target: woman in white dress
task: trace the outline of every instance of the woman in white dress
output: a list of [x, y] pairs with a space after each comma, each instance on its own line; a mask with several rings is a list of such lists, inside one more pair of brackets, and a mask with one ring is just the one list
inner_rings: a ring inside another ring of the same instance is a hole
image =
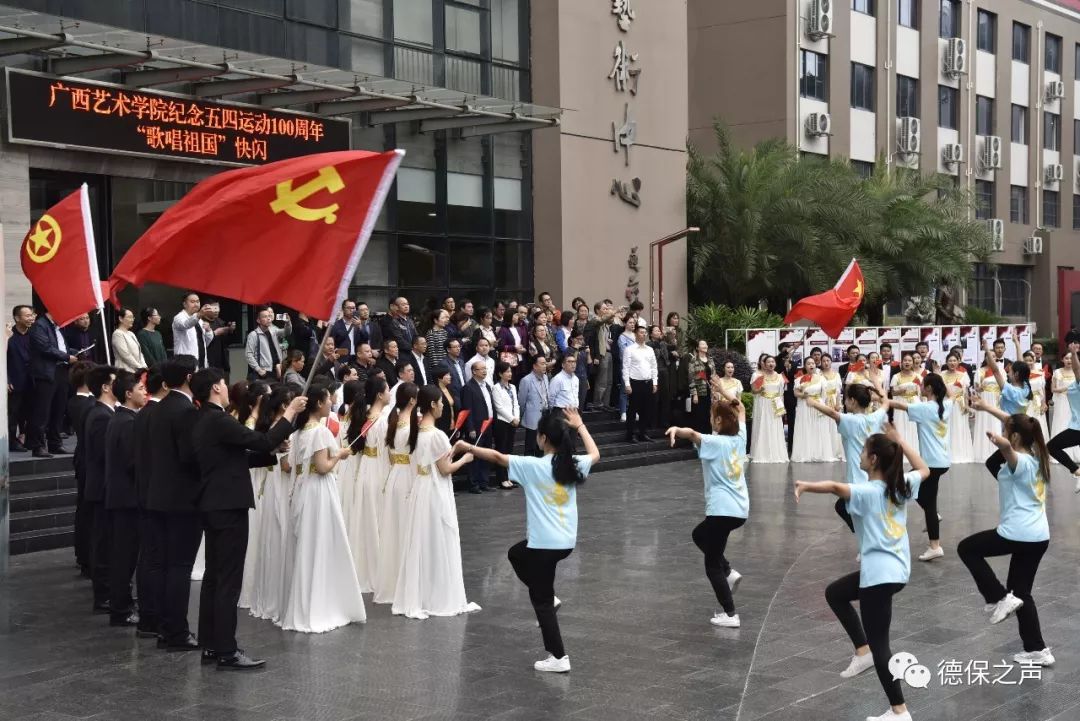
[[390, 468], [388, 450], [386, 443], [388, 417], [382, 410], [390, 403], [390, 393], [385, 379], [380, 376], [368, 379], [364, 401], [364, 411], [352, 413], [365, 420], [361, 426], [350, 426], [347, 436], [351, 448], [356, 452], [361, 448], [356, 470], [355, 491], [351, 499], [352, 505], [347, 514], [347, 532], [361, 589], [365, 594], [373, 591], [377, 572], [380, 549], [380, 520], [383, 504], [383, 490]]
[[829, 420], [806, 403], [809, 398], [820, 402], [824, 391], [823, 380], [817, 370], [813, 358], [807, 357], [804, 361], [802, 374], [796, 377], [794, 392], [797, 399], [797, 405], [791, 462], [796, 463], [831, 461], [835, 459], [832, 443], [824, 424]]
[[[1053, 372], [1051, 383], [1053, 395], [1053, 403], [1051, 415], [1051, 425], [1052, 437], [1068, 429], [1071, 418], [1071, 410], [1067, 394], [1068, 389], [1075, 383], [1076, 379], [1072, 369], [1071, 360], [1072, 352], [1067, 352], [1063, 359], [1063, 366]], [[1068, 451], [1070, 457], [1075, 461], [1080, 460], [1080, 448], [1073, 448]], [[1056, 459], [1051, 458], [1053, 463], [1059, 463]]]
[[949, 354], [946, 359], [946, 367], [941, 376], [945, 384], [948, 397], [954, 404], [949, 420], [950, 460], [953, 464], [975, 462], [974, 446], [969, 416], [970, 412], [967, 401], [967, 393], [970, 383], [967, 373], [960, 369], [961, 357], [955, 354]]
[[[841, 390], [843, 381], [838, 372], [833, 370], [831, 356], [822, 353], [820, 363], [820, 370], [823, 383], [823, 391], [821, 401], [839, 412], [843, 411]], [[836, 425], [832, 423], [826, 423], [827, 429], [832, 447], [834, 459], [843, 460], [844, 456], [842, 442]]]
[[374, 603], [392, 603], [402, 562], [402, 549], [404, 544], [405, 518], [408, 499], [413, 487], [415, 476], [409, 445], [410, 419], [415, 410], [418, 388], [414, 383], [400, 383], [394, 405], [387, 419], [386, 443], [389, 451], [389, 471], [382, 489], [383, 508], [379, 523], [379, 554], [374, 589]]
[[733, 363], [729, 361], [724, 364], [722, 369], [722, 373], [718, 380], [717, 388], [722, 396], [730, 401], [740, 400], [743, 392], [743, 386], [741, 381], [734, 377], [735, 367]]
[[1044, 439], [1051, 438], [1047, 424], [1047, 410], [1048, 412], [1046, 381], [1041, 365], [1037, 363], [1033, 353], [1029, 351], [1022, 354], [1023, 362], [1027, 363], [1030, 369], [1030, 384], [1032, 396], [1025, 409], [1026, 415], [1035, 418], [1039, 423]]
[[364, 400], [365, 385], [357, 379], [343, 383], [341, 395], [342, 404], [337, 408], [338, 428], [337, 438], [342, 448], [350, 448], [352, 454], [346, 459], [339, 463], [335, 473], [338, 480], [341, 507], [346, 526], [349, 526], [353, 498], [357, 490], [356, 485], [360, 448], [350, 447], [348, 437], [355, 411], [360, 419], [358, 428], [363, 426], [365, 409]]
[[350, 449], [340, 447], [338, 440], [323, 422], [332, 409], [331, 395], [325, 385], [318, 385], [309, 389], [307, 407], [296, 421], [301, 430], [293, 435], [288, 457], [295, 479], [290, 518], [295, 544], [291, 576], [280, 623], [281, 629], [320, 634], [351, 623], [366, 621], [366, 613], [346, 533], [334, 471], [337, 464], [351, 454]]
[[[998, 450], [989, 439], [986, 433], [1002, 434], [1002, 423], [991, 413], [976, 413], [973, 431], [974, 458], [976, 462], [983, 462]], [[1001, 396], [1001, 388], [992, 370], [984, 364], [976, 373], [976, 386], [981, 402], [992, 407], [999, 407]]]
[[762, 373], [752, 384], [752, 391], [755, 397], [751, 439], [751, 458], [754, 463], [787, 463], [789, 459], [784, 432], [784, 422], [785, 408], [783, 402], [783, 396], [786, 379], [783, 375], [776, 372], [776, 361], [774, 357], [765, 355], [762, 361]]
[[[918, 402], [922, 384], [922, 379], [915, 369], [912, 354], [906, 353], [901, 356], [899, 372], [893, 375], [890, 385], [891, 391], [891, 397], [905, 404], [910, 404]], [[918, 426], [910, 420], [906, 411], [893, 405], [893, 423], [905, 443], [918, 450]]]
[[412, 414], [409, 441], [417, 476], [407, 506], [402, 562], [393, 599], [392, 613], [420, 620], [433, 616], [450, 616], [481, 610], [478, 605], [467, 600], [463, 578], [458, 520], [452, 485], [452, 474], [473, 459], [468, 452], [456, 461], [451, 460], [452, 448], [446, 435], [434, 425], [443, 412], [442, 390], [435, 386], [425, 386], [419, 390], [417, 403], [418, 413]]
[[[249, 513], [248, 538], [240, 597], [238, 601], [238, 608], [250, 608], [259, 549], [258, 539], [263, 507], [261, 495], [261, 490], [269, 468], [251, 468], [250, 473], [256, 507]], [[269, 385], [263, 381], [247, 382], [242, 380], [230, 388], [230, 413], [247, 428], [254, 430], [261, 404], [271, 391]]]

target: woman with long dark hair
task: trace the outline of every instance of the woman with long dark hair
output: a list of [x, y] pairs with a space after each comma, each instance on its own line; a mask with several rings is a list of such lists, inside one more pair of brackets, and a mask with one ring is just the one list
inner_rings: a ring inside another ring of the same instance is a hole
[[[991, 439], [999, 450], [986, 461], [986, 466], [998, 483], [1000, 521], [997, 528], [980, 532], [966, 538], [959, 545], [958, 554], [971, 573], [986, 604], [984, 610], [990, 614], [990, 624], [998, 624], [1015, 612], [1024, 651], [1013, 656], [1016, 663], [1052, 666], [1055, 659], [1043, 639], [1037, 609], [1031, 593], [1040, 562], [1048, 548], [1050, 536], [1046, 512], [1046, 486], [1050, 477], [1049, 454], [1037, 419], [1022, 413], [1009, 414], [1001, 409], [979, 402], [978, 409], [994, 415], [1003, 421], [1003, 434], [993, 434]], [[1005, 555], [1011, 556], [1006, 589], [997, 578], [985, 559]], [[1011, 366], [1027, 369], [1026, 363], [1018, 362]]]
[[372, 376], [367, 382], [364, 395], [362, 416], [358, 408], [350, 412], [350, 421], [346, 434], [348, 445], [358, 459], [356, 471], [355, 489], [347, 515], [347, 532], [359, 583], [363, 593], [371, 592], [374, 588], [380, 551], [380, 532], [384, 498], [382, 492], [390, 470], [388, 448], [386, 444], [388, 417], [383, 409], [392, 401], [385, 378]]
[[359, 453], [360, 449], [350, 446], [348, 432], [355, 417], [362, 426], [366, 415], [365, 392], [365, 384], [357, 379], [345, 383], [342, 388], [342, 405], [336, 410], [339, 423], [337, 436], [341, 447], [350, 449], [351, 455], [339, 463], [336, 472], [340, 494], [340, 500], [343, 516], [347, 527], [349, 526], [350, 514], [356, 490]]
[[[248, 543], [245, 555], [244, 569], [240, 597], [237, 604], [239, 608], [250, 608], [255, 585], [255, 569], [259, 558], [260, 548], [258, 541], [262, 519], [265, 509], [262, 490], [274, 466], [249, 469], [253, 488], [255, 507], [249, 515], [248, 532]], [[230, 407], [239, 402], [236, 418], [249, 429], [254, 429], [258, 413], [271, 392], [268, 384], [262, 381], [247, 382], [243, 381], [230, 387]], [[241, 412], [245, 417], [240, 419]]]
[[[859, 465], [870, 481], [861, 483], [795, 481], [796, 503], [803, 493], [835, 494], [845, 504], [852, 519], [861, 554], [860, 570], [836, 580], [825, 589], [826, 600], [855, 646], [855, 655], [840, 676], [850, 679], [874, 666], [891, 708], [880, 716], [868, 717], [868, 721], [912, 721], [904, 701], [900, 680], [895, 679], [888, 666], [892, 654], [889, 641], [893, 596], [904, 588], [910, 577], [910, 547], [906, 525], [906, 503], [919, 494], [919, 487], [929, 475], [929, 468], [916, 451], [904, 442], [899, 433], [889, 424], [886, 434], [875, 434], [867, 438], [859, 453]], [[905, 474], [903, 468], [905, 456], [911, 464], [913, 470]], [[859, 614], [851, 604], [859, 600]]]
[[406, 382], [399, 384], [393, 406], [387, 418], [385, 443], [388, 448], [389, 470], [382, 489], [383, 506], [379, 522], [379, 556], [374, 587], [374, 603], [392, 603], [401, 562], [401, 552], [404, 544], [405, 516], [407, 501], [416, 477], [409, 444], [410, 420], [415, 411], [418, 389], [414, 383]]
[[[537, 441], [544, 454], [540, 457], [508, 455], [459, 441], [454, 451], [471, 453], [475, 458], [510, 469], [508, 474], [524, 487], [527, 513], [527, 538], [509, 549], [508, 558], [518, 578], [527, 586], [549, 657], [533, 664], [537, 671], [565, 673], [570, 671], [570, 661], [563, 644], [556, 613], [560, 601], [553, 595], [556, 565], [572, 553], [577, 539], [577, 514], [576, 491], [600, 456], [598, 448], [575, 409], [552, 409], [544, 412], [538, 424]], [[576, 455], [575, 435], [581, 438], [586, 455]]]

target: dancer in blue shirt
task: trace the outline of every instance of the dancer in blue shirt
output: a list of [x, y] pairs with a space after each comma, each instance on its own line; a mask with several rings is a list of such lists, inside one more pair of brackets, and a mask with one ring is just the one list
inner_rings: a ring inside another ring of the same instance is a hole
[[[1052, 457], [1068, 469], [1075, 479], [1075, 492], [1080, 494], [1080, 467], [1072, 458], [1068, 451], [1074, 447], [1080, 446], [1080, 385], [1075, 380], [1068, 388], [1066, 394], [1070, 411], [1070, 420], [1066, 429], [1062, 431], [1049, 440], [1048, 451]], [[1080, 379], [1080, 343], [1072, 342], [1069, 346], [1071, 367], [1074, 377]]]

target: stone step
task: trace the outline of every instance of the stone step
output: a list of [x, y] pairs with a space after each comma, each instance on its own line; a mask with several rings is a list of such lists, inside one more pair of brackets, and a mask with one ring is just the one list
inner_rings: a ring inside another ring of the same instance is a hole
[[73, 546], [74, 542], [74, 526], [68, 526], [15, 533], [10, 534], [10, 555], [18, 555], [29, 553]]

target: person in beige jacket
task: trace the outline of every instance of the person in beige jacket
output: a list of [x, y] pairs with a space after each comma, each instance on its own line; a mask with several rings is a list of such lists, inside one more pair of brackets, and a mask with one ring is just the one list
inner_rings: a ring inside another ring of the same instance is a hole
[[138, 339], [132, 329], [135, 319], [133, 311], [127, 308], [122, 308], [118, 315], [117, 327], [112, 334], [112, 345], [115, 367], [132, 372], [143, 371], [147, 366]]

